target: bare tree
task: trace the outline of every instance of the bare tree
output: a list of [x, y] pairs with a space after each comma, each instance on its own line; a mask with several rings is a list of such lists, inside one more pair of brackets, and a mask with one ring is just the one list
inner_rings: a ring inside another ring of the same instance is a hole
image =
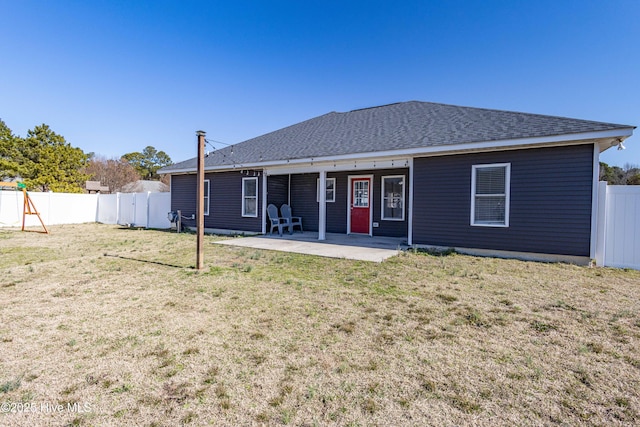
[[170, 186], [170, 175], [168, 174], [164, 174], [166, 175], [161, 175], [160, 180], [163, 183], [169, 186]]
[[133, 166], [128, 163], [124, 158], [108, 158], [101, 156], [93, 156], [90, 160], [85, 172], [92, 177], [91, 180], [99, 181], [103, 185], [108, 186], [111, 192], [116, 192], [121, 190], [124, 185], [141, 179], [140, 175]]

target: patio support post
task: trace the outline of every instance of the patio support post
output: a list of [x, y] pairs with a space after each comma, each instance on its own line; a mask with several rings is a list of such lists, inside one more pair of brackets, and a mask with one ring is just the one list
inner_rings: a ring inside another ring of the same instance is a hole
[[322, 170], [321, 169], [319, 179], [319, 212], [318, 235], [318, 240], [326, 240], [326, 171]]
[[262, 235], [266, 234], [267, 230], [267, 170], [263, 168], [262, 175], [262, 204], [261, 208], [262, 212]]
[[407, 244], [412, 247], [413, 244], [412, 240], [413, 230], [413, 211], [414, 175], [414, 171], [413, 158], [409, 158], [409, 177], [408, 181], [409, 189], [407, 204], [408, 229]]

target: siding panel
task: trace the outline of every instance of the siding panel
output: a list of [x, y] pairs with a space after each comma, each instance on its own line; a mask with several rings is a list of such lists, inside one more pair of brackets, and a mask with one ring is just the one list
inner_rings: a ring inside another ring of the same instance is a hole
[[[327, 173], [327, 178], [336, 178], [336, 195], [335, 202], [331, 203], [327, 203], [327, 232], [335, 233], [346, 234], [347, 230], [347, 216], [348, 174], [344, 172]], [[318, 203], [315, 204], [319, 208]]]
[[279, 208], [283, 204], [288, 204], [288, 198], [289, 175], [276, 175], [267, 177], [267, 204], [273, 204]]
[[211, 191], [212, 195], [211, 200], [212, 206], [209, 221], [205, 220], [205, 226], [209, 228], [225, 229], [258, 232], [262, 232], [262, 175], [258, 177], [258, 199], [257, 206], [258, 215], [256, 218], [242, 217], [242, 178], [248, 177], [239, 172], [221, 172], [219, 173], [207, 174], [207, 178], [211, 179]]
[[[421, 244], [583, 256], [589, 256], [590, 246], [593, 145], [585, 145], [422, 158], [415, 159], [414, 216], [414, 243]], [[510, 224], [509, 228], [477, 227], [470, 226], [471, 176], [472, 164], [511, 163]]]
[[[171, 211], [181, 210], [182, 216], [190, 218], [196, 211], [196, 184], [197, 182], [196, 175], [175, 175], [171, 177]], [[195, 227], [197, 221], [183, 218], [182, 221], [183, 226], [188, 227]]]
[[314, 231], [318, 231], [318, 225], [319, 221], [318, 214], [318, 204], [316, 200], [316, 184], [319, 174], [315, 173], [297, 174], [291, 176], [291, 201], [292, 215], [302, 217], [302, 221], [304, 230]]
[[[246, 176], [238, 172], [205, 173], [205, 179], [210, 179], [210, 189], [211, 195], [210, 200], [209, 215], [205, 217], [205, 228], [211, 228], [258, 232], [262, 231], [262, 176], [258, 177], [258, 218], [244, 218], [241, 211], [242, 178]], [[188, 175], [174, 175], [171, 179], [171, 210], [182, 210], [182, 215], [189, 217], [196, 212], [196, 187], [197, 175], [192, 174]], [[195, 227], [197, 221], [183, 219], [184, 226]]]

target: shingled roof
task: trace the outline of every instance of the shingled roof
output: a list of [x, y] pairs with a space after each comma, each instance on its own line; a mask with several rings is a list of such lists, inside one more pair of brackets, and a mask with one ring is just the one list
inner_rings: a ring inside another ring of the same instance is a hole
[[[543, 115], [414, 101], [409, 101], [341, 113], [333, 112], [215, 151], [205, 159], [205, 169], [237, 165], [311, 158], [319, 159], [324, 157], [444, 146], [539, 137], [548, 137], [581, 133], [633, 128], [633, 126]], [[166, 173], [196, 169], [196, 159], [194, 158], [164, 168], [159, 172]]]

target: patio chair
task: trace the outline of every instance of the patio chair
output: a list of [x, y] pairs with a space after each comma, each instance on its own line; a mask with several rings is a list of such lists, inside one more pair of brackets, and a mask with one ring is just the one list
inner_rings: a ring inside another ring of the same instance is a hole
[[288, 204], [283, 204], [280, 209], [283, 219], [286, 221], [285, 226], [289, 227], [289, 233], [293, 235], [293, 230], [295, 226], [299, 226], [302, 233], [303, 231], [302, 222], [302, 218], [298, 216], [292, 216], [291, 209]]
[[278, 229], [278, 234], [282, 237], [282, 231], [283, 227], [287, 225], [284, 218], [278, 217], [278, 210], [276, 206], [270, 203], [267, 207], [267, 213], [269, 218], [270, 228], [270, 234], [273, 234], [274, 227]]

